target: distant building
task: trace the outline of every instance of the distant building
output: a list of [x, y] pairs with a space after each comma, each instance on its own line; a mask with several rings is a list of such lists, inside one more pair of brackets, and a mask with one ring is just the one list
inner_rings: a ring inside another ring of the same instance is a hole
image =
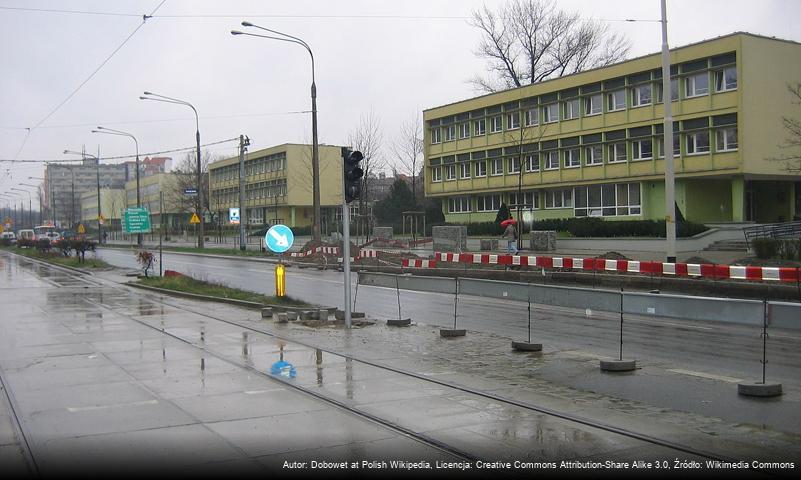
[[[284, 224], [291, 227], [310, 226], [313, 222], [313, 191], [311, 157], [312, 145], [284, 144], [248, 153], [245, 157], [245, 201], [244, 210], [241, 214], [242, 221], [252, 225], [269, 224]], [[327, 225], [333, 225], [341, 210], [343, 182], [341, 148], [337, 146], [319, 145], [319, 156], [321, 221], [324, 232]], [[239, 207], [239, 156], [210, 163], [209, 168], [210, 208], [223, 219], [228, 219], [228, 208]]]
[[125, 184], [127, 173], [125, 164], [100, 164], [94, 159], [86, 159], [79, 164], [48, 164], [45, 173], [44, 187], [45, 203], [49, 209], [48, 220], [52, 219], [58, 227], [72, 227], [82, 218], [81, 207], [81, 196], [87, 192], [94, 192], [96, 197], [98, 188], [122, 189]]

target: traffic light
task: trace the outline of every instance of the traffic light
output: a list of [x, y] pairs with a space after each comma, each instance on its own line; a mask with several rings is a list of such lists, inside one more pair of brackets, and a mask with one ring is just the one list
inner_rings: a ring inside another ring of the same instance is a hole
[[359, 164], [363, 158], [362, 152], [356, 151], [352, 151], [350, 148], [342, 147], [343, 167], [345, 203], [349, 203], [355, 199], [359, 198], [361, 191], [361, 179], [364, 173]]

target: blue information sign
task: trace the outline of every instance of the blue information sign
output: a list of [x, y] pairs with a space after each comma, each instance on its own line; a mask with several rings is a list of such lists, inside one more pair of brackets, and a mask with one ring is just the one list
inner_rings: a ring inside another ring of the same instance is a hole
[[265, 235], [265, 244], [270, 250], [276, 253], [284, 253], [292, 246], [294, 239], [294, 235], [290, 228], [284, 225], [279, 224], [271, 227]]

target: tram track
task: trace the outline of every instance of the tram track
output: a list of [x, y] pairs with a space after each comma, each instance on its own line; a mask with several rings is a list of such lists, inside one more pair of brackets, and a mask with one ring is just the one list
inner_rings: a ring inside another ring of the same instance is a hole
[[[348, 360], [450, 389], [508, 405], [602, 431], [701, 458], [731, 463], [735, 459], [713, 452], [703, 450], [589, 418], [540, 406], [462, 385], [433, 378], [380, 363], [345, 354], [282, 336], [254, 325], [227, 319], [211, 313], [194, 309], [156, 297], [163, 294], [136, 291], [135, 295], [148, 301], [252, 332], [286, 342], [313, 349]], [[275, 381], [286, 387], [303, 393], [358, 417], [465, 461], [480, 460], [477, 456], [386, 419], [363, 411], [351, 405], [293, 382], [231, 359], [205, 345], [199, 345], [193, 340], [167, 331], [138, 318], [134, 314], [120, 313], [112, 306], [86, 299], [97, 308], [102, 308], [198, 349], [221, 360]], [[71, 278], [98, 286], [96, 281], [85, 278], [85, 274], [63, 269]], [[131, 288], [121, 284], [104, 283], [102, 287], [132, 293]], [[26, 440], [25, 445], [35, 468], [35, 459]], [[18, 425], [23, 436], [22, 423]]]

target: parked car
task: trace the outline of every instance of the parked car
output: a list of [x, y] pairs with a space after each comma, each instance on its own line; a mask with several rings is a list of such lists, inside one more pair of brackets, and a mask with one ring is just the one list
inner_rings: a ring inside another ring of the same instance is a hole
[[16, 244], [16, 236], [14, 232], [10, 231], [6, 232], [4, 232], [0, 233], [0, 240], [8, 240], [11, 245]]
[[36, 239], [36, 235], [33, 229], [22, 229], [17, 232], [17, 239], [20, 240], [30, 240], [32, 241]]

